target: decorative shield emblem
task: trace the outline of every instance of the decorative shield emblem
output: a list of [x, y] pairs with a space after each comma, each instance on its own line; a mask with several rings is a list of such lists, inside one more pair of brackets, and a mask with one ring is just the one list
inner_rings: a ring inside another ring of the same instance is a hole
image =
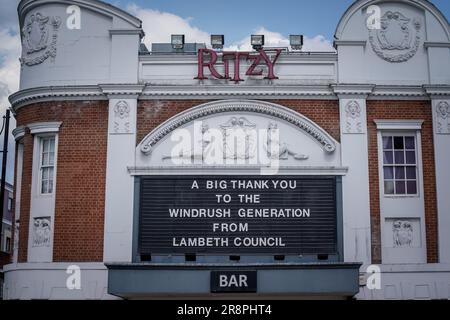
[[422, 26], [419, 18], [411, 19], [399, 12], [387, 11], [381, 18], [381, 28], [378, 30], [369, 30], [369, 40], [374, 51], [379, 57], [387, 61], [396, 63], [408, 61], [410, 59], [415, 55], [419, 47], [421, 36], [420, 31]]
[[27, 17], [22, 28], [22, 36], [23, 52], [22, 57], [20, 60], [22, 65], [27, 65], [29, 66], [39, 64], [46, 60], [49, 57], [53, 59], [56, 57], [56, 53], [57, 33], [61, 24], [61, 19], [58, 17], [47, 17], [38, 12]]

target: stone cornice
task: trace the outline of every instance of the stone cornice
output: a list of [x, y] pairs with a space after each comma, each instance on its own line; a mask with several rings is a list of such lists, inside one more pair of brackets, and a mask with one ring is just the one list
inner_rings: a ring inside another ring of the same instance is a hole
[[26, 132], [26, 127], [24, 126], [19, 126], [12, 130], [12, 134], [16, 141], [18, 141], [23, 138]]
[[450, 85], [425, 85], [423, 87], [427, 94], [433, 99], [450, 99]]
[[105, 95], [109, 98], [121, 98], [125, 96], [129, 98], [133, 98], [132, 97], [136, 98], [141, 95], [142, 91], [143, 91], [144, 85], [138, 84], [100, 84], [99, 87], [104, 95]]
[[231, 85], [215, 86], [203, 85], [191, 86], [159, 86], [147, 85], [143, 91], [140, 99], [150, 99], [179, 98], [184, 99], [189, 98], [204, 98], [209, 99], [230, 97], [231, 98], [260, 98], [264, 99], [289, 98], [291, 99], [308, 97], [314, 99], [336, 99], [336, 97], [330, 89], [328, 85], [289, 85], [257, 86]]
[[144, 100], [167, 99], [177, 100], [196, 99], [204, 100], [219, 99], [302, 99], [335, 100], [339, 98], [357, 98], [373, 100], [381, 99], [392, 100], [401, 100], [446, 99], [450, 98], [450, 85], [399, 86], [393, 85], [351, 84], [313, 85], [261, 85], [257, 86], [245, 85], [162, 85], [140, 84], [101, 84], [99, 85], [61, 86], [38, 87], [21, 90], [11, 95], [9, 99], [14, 112], [26, 105], [40, 102], [82, 100], [105, 100], [115, 98], [132, 98]]
[[31, 134], [55, 133], [58, 132], [62, 122], [35, 122], [37, 123], [33, 123], [26, 125], [29, 129]]
[[103, 93], [98, 86], [92, 85], [94, 86], [60, 86], [40, 87], [21, 90], [9, 96], [9, 100], [12, 106], [14, 112], [16, 112], [19, 108], [32, 103], [52, 101], [71, 100], [83, 100], [87, 99], [91, 100], [108, 99]]
[[336, 85], [331, 85], [331, 87], [333, 91], [339, 98], [354, 97], [358, 97], [365, 98], [370, 94], [372, 93], [375, 86], [376, 85], [370, 84], [334, 84]]
[[110, 29], [109, 31], [110, 35], [139, 35], [141, 39], [142, 38], [143, 38], [145, 34], [143, 30], [141, 29]]
[[365, 47], [367, 43], [367, 41], [365, 40], [335, 40], [333, 45], [334, 45], [335, 48], [339, 46], [361, 46]]
[[427, 41], [425, 42], [424, 43], [424, 47], [427, 48], [450, 48], [450, 42], [435, 42]]
[[381, 120], [374, 120], [378, 130], [421, 130], [422, 128], [423, 120], [385, 120], [379, 119]]

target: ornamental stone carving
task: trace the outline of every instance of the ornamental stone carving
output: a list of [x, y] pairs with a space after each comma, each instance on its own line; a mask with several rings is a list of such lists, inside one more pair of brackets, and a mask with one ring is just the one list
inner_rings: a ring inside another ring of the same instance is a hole
[[48, 247], [50, 246], [51, 238], [51, 218], [49, 217], [37, 217], [39, 218], [34, 218], [33, 227], [33, 247]]
[[244, 160], [253, 159], [258, 156], [258, 147], [262, 148], [266, 152], [269, 159], [273, 160], [277, 159], [282, 160], [288, 160], [290, 155], [296, 160], [305, 160], [309, 158], [308, 156], [295, 152], [293, 148], [287, 144], [280, 141], [278, 127], [277, 123], [270, 121], [267, 127], [265, 139], [257, 140], [261, 138], [258, 131], [257, 125], [251, 122], [244, 117], [233, 116], [223, 124], [219, 126], [221, 133], [221, 140], [219, 140], [219, 145], [212, 145], [215, 141], [214, 134], [211, 134], [209, 125], [203, 121], [200, 130], [201, 141], [195, 141], [198, 147], [182, 149], [178, 153], [169, 155], [164, 155], [161, 160], [178, 159], [184, 159], [192, 161], [197, 160], [204, 160], [213, 153], [220, 152], [223, 159]]
[[439, 134], [450, 134], [450, 107], [449, 103], [445, 101], [442, 101], [437, 104], [436, 111], [436, 133]]
[[407, 61], [413, 57], [417, 52], [421, 42], [421, 32], [422, 24], [418, 17], [413, 19], [407, 17], [401, 13], [397, 11], [396, 12], [388, 11], [381, 18], [381, 28], [379, 29], [369, 30], [369, 41], [374, 51], [378, 56], [386, 61], [393, 63], [399, 63]]
[[274, 117], [289, 123], [302, 131], [321, 145], [325, 152], [330, 153], [336, 151], [336, 144], [332, 138], [322, 129], [308, 119], [286, 108], [266, 102], [260, 101], [222, 101], [204, 104], [181, 113], [176, 117], [165, 122], [143, 139], [139, 146], [143, 154], [150, 155], [155, 145], [174, 130], [192, 121], [199, 120], [204, 117], [220, 113], [253, 112]]
[[27, 17], [22, 28], [22, 56], [20, 60], [21, 65], [33, 66], [42, 63], [48, 58], [55, 59], [57, 52], [56, 44], [57, 46], [58, 33], [61, 23], [60, 17], [52, 17], [46, 16], [38, 12], [36, 12]]
[[296, 160], [305, 160], [309, 158], [307, 155], [301, 154], [294, 151], [291, 146], [285, 143], [280, 142], [278, 129], [278, 125], [274, 122], [270, 122], [268, 126], [267, 133], [267, 152], [270, 159], [274, 159], [287, 160], [291, 156]]
[[353, 100], [349, 101], [345, 107], [345, 122], [344, 133], [350, 134], [354, 134], [363, 133], [362, 115], [362, 111], [361, 107], [357, 101]]
[[409, 221], [403, 221], [399, 220], [393, 222], [393, 239], [394, 247], [410, 247], [412, 246], [413, 236], [413, 226], [411, 222]]
[[117, 134], [126, 134], [131, 133], [130, 115], [131, 109], [129, 105], [126, 101], [122, 100], [119, 100], [114, 107], [113, 111], [114, 113], [113, 118], [113, 129], [112, 133]]

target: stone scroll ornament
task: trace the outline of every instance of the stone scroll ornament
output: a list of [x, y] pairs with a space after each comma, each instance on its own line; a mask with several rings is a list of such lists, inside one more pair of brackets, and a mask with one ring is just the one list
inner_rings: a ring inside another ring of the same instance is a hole
[[39, 64], [50, 58], [54, 60], [57, 53], [56, 44], [57, 46], [58, 33], [61, 23], [60, 17], [48, 17], [38, 12], [30, 15], [26, 18], [22, 30], [22, 56], [20, 59], [21, 65], [31, 66]]
[[40, 217], [38, 218], [34, 218], [33, 227], [33, 247], [46, 247], [50, 246], [51, 236], [51, 218], [49, 217]]
[[399, 12], [387, 11], [381, 18], [381, 28], [379, 29], [369, 30], [369, 41], [374, 51], [378, 56], [386, 61], [393, 63], [398, 63], [405, 62], [412, 58], [417, 52], [421, 42], [421, 32], [422, 24], [419, 18], [411, 19]]
[[398, 220], [400, 221], [395, 221], [393, 224], [393, 239], [394, 247], [411, 247], [413, 239], [413, 227], [410, 221], [402, 221]]
[[436, 130], [438, 134], [450, 134], [450, 104], [445, 101], [441, 101], [437, 106], [436, 110], [437, 116], [436, 114], [437, 119], [436, 124]]

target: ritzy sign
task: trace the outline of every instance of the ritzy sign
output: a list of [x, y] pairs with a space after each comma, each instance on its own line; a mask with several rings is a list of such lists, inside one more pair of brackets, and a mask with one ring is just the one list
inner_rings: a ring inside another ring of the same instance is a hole
[[[198, 75], [195, 79], [203, 80], [207, 78], [204, 73], [205, 68], [208, 68], [212, 76], [217, 79], [225, 79], [233, 81], [237, 83], [244, 80], [240, 78], [240, 66], [241, 60], [251, 61], [251, 63], [245, 74], [247, 76], [263, 76], [263, 70], [259, 66], [264, 63], [267, 67], [267, 74], [263, 79], [278, 79], [274, 73], [274, 67], [281, 53], [280, 49], [275, 49], [275, 55], [271, 58], [263, 49], [255, 53], [251, 52], [225, 52], [221, 53], [221, 58], [224, 68], [224, 74], [220, 74], [215, 67], [220, 56], [213, 50], [207, 49], [199, 49], [198, 54]], [[233, 77], [230, 74], [230, 61], [233, 61], [234, 68]]]

